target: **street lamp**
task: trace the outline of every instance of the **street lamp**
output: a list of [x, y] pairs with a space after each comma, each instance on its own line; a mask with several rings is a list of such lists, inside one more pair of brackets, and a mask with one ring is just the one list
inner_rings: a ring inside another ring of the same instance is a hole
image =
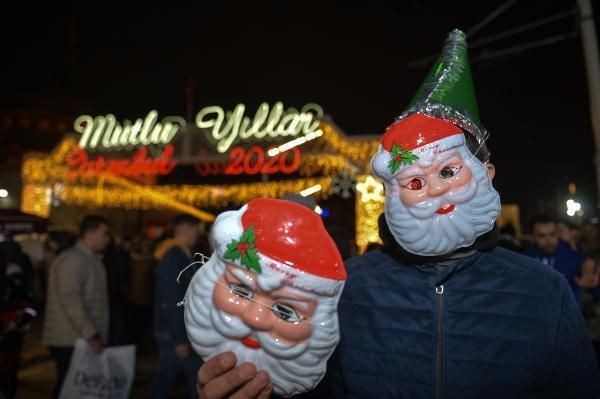
[[582, 213], [581, 208], [581, 204], [577, 202], [572, 199], [570, 199], [566, 201], [567, 211], [566, 210], [567, 215], [571, 217], [575, 215], [576, 214], [581, 215]]

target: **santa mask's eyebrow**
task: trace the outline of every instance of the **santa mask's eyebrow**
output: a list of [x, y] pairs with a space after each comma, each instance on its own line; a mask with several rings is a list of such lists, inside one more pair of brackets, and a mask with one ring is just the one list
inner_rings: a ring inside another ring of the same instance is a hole
[[405, 178], [419, 176], [424, 174], [423, 170], [417, 165], [412, 165], [399, 171], [396, 176], [397, 179], [403, 179]]
[[248, 274], [238, 267], [232, 266], [228, 266], [227, 271], [234, 277], [244, 284], [253, 289], [256, 289], [256, 283], [255, 279], [252, 275]]
[[273, 295], [273, 299], [278, 301], [291, 302], [295, 305], [300, 308], [305, 312], [309, 311], [310, 304], [308, 299], [304, 299], [298, 298], [292, 296], [282, 295], [281, 296], [277, 295]]
[[281, 300], [293, 302], [299, 305], [305, 309], [303, 310], [308, 310], [310, 306], [311, 302], [315, 302], [318, 300], [304, 294], [305, 293], [299, 294], [294, 289], [284, 288], [283, 289], [277, 290], [271, 292], [271, 296], [276, 300]]
[[437, 159], [440, 162], [444, 162], [449, 160], [453, 158], [456, 158], [457, 160], [461, 159], [458, 151], [446, 151], [441, 153], [440, 153]]

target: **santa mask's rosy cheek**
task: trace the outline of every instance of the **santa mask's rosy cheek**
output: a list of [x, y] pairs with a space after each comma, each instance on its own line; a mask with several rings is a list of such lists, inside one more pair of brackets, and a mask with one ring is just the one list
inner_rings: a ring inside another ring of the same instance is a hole
[[224, 278], [220, 278], [213, 291], [213, 301], [215, 308], [231, 315], [239, 316], [243, 313], [248, 301], [236, 295], [228, 288], [228, 284]]
[[405, 206], [412, 206], [423, 201], [427, 200], [429, 197], [425, 190], [409, 190], [404, 188], [400, 188], [399, 195], [400, 199]]
[[468, 185], [472, 178], [472, 174], [471, 170], [467, 165], [463, 165], [460, 172], [454, 176], [448, 179], [451, 185], [451, 190], [454, 191], [459, 190], [464, 187]]
[[270, 335], [275, 339], [281, 339], [281, 342], [288, 344], [295, 344], [303, 342], [310, 338], [312, 331], [312, 327], [310, 323], [306, 321], [294, 324], [282, 320], [278, 320], [273, 329]]

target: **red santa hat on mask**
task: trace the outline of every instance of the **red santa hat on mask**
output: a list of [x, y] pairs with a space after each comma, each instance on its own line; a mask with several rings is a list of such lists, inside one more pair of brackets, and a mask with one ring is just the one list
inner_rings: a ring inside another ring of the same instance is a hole
[[279, 275], [286, 285], [322, 295], [333, 295], [341, 292], [346, 276], [343, 261], [334, 242], [327, 232], [319, 215], [309, 208], [289, 201], [272, 199], [254, 199], [237, 211], [224, 212], [216, 219], [212, 231], [212, 237], [217, 255], [225, 262], [234, 264], [257, 274], [260, 282], [261, 275]]
[[485, 163], [489, 158], [489, 151], [485, 143], [489, 134], [480, 124], [479, 114], [468, 57], [466, 35], [459, 30], [453, 30], [448, 36], [441, 55], [437, 60], [405, 110], [383, 135], [378, 152], [371, 161], [373, 173], [385, 181], [391, 182], [394, 175], [400, 170], [420, 160], [429, 158], [431, 153], [435, 154], [466, 145], [465, 133], [478, 145], [475, 156]]
[[422, 114], [413, 114], [389, 126], [382, 137], [378, 152], [371, 161], [373, 173], [383, 180], [390, 181], [393, 176], [401, 170], [426, 157], [430, 154], [435, 154], [450, 150], [465, 145], [465, 137], [462, 129], [449, 122], [430, 116]]

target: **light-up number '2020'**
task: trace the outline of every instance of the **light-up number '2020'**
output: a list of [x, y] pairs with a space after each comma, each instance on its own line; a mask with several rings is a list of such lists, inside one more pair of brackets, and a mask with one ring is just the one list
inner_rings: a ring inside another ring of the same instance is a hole
[[301, 153], [298, 148], [294, 148], [271, 157], [267, 155], [267, 151], [260, 147], [254, 146], [247, 150], [239, 146], [233, 148], [229, 154], [230, 161], [214, 161], [198, 162], [195, 166], [198, 173], [203, 176], [226, 174], [227, 175], [237, 175], [274, 174], [279, 173], [290, 174], [296, 172], [301, 163]]
[[[290, 174], [296, 171], [300, 164], [301, 158], [301, 153], [297, 148], [293, 148], [285, 152], [272, 157], [266, 156], [265, 151], [260, 147], [254, 146], [247, 150], [241, 147], [234, 147], [230, 153], [230, 160], [231, 162], [225, 170], [225, 174], [232, 175], [236, 175], [245, 174], [249, 175], [262, 174], [272, 174], [279, 173]], [[291, 156], [291, 160], [287, 160]]]

